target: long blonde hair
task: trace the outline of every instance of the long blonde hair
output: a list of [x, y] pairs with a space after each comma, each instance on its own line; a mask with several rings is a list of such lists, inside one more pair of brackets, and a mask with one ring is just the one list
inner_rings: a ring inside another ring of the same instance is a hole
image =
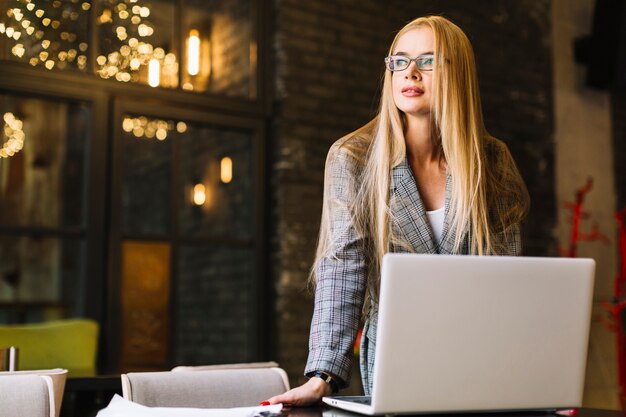
[[[443, 161], [452, 180], [448, 227], [455, 232], [454, 252], [459, 253], [466, 243], [469, 254], [486, 255], [504, 253], [508, 234], [525, 216], [529, 201], [526, 188], [505, 145], [488, 134], [484, 126], [473, 51], [469, 39], [457, 25], [440, 16], [428, 16], [413, 20], [398, 32], [388, 50], [391, 55], [399, 38], [407, 32], [418, 28], [427, 27], [432, 30], [435, 41], [435, 67], [433, 73], [431, 118], [433, 126], [433, 139], [441, 150]], [[352, 214], [352, 221], [358, 233], [364, 236], [363, 251], [368, 272], [368, 299], [376, 301], [382, 257], [393, 246], [411, 247], [391, 228], [390, 191], [392, 169], [406, 158], [403, 114], [396, 106], [393, 98], [391, 71], [385, 71], [379, 112], [377, 117], [361, 128], [338, 141], [330, 151], [327, 163], [339, 152], [345, 152], [360, 169], [355, 177], [354, 200], [349, 209]], [[311, 276], [312, 283], [316, 282], [315, 270], [321, 259], [332, 255], [336, 237], [332, 235], [330, 214], [332, 201], [328, 192], [332, 180], [327, 170], [322, 218], [316, 259]]]

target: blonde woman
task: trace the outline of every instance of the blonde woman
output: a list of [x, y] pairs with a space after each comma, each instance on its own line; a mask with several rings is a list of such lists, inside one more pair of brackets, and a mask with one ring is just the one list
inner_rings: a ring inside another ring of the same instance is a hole
[[295, 405], [315, 404], [322, 396], [334, 394], [349, 383], [353, 346], [361, 315], [365, 314], [365, 325], [361, 342], [361, 372], [365, 395], [370, 393], [377, 319], [377, 297], [382, 256], [388, 252], [494, 255], [519, 255], [521, 251], [519, 224], [525, 215], [529, 202], [527, 191], [506, 146], [486, 132], [483, 122], [473, 51], [468, 38], [458, 26], [439, 15], [415, 19], [401, 29], [395, 38], [385, 59], [386, 68], [378, 117], [366, 125], [336, 142], [329, 151], [326, 165], [324, 202], [319, 243], [311, 279], [316, 286], [315, 307], [311, 327], [309, 356], [305, 372], [310, 379], [304, 384], [267, 401]]

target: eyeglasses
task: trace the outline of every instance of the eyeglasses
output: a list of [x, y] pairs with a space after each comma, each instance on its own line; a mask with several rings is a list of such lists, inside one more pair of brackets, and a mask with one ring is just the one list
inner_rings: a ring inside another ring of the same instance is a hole
[[394, 55], [385, 57], [384, 61], [387, 69], [393, 72], [400, 71], [407, 69], [412, 61], [416, 64], [417, 68], [421, 71], [432, 71], [434, 63], [434, 54], [425, 54], [414, 58], [402, 55]]

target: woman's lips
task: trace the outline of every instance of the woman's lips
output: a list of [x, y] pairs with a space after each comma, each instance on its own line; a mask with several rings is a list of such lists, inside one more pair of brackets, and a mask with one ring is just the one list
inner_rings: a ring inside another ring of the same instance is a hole
[[420, 96], [424, 94], [424, 90], [418, 87], [412, 86], [408, 86], [410, 87], [403, 87], [401, 91], [403, 96], [408, 97], [413, 97]]

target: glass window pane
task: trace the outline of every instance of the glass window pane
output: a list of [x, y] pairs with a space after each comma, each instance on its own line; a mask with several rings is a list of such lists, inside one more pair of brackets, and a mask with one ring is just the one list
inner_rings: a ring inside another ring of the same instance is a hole
[[88, 28], [91, 5], [89, 1], [32, 1], [7, 0], [0, 2], [0, 58], [25, 62], [48, 69], [77, 69], [83, 71], [87, 70], [88, 44]]
[[250, 292], [254, 268], [253, 253], [252, 249], [237, 249], [233, 248], [213, 249], [204, 246], [184, 246], [180, 248], [177, 270], [178, 274], [175, 294], [177, 307], [174, 348], [174, 358], [175, 364], [199, 365], [203, 364], [244, 362], [252, 359], [253, 340], [254, 334], [252, 319], [254, 312], [251, 308], [254, 295]]
[[186, 0], [183, 12], [183, 35], [186, 51], [185, 56], [186, 68], [182, 71], [183, 89], [204, 92], [208, 92], [237, 97], [256, 98], [257, 47], [256, 30], [253, 15], [253, 2], [249, 0], [220, 1], [216, 0]]
[[84, 269], [86, 244], [80, 239], [62, 239], [54, 237], [45, 238], [34, 236], [0, 236], [0, 307], [0, 322], [14, 322], [37, 321], [80, 315], [80, 306], [82, 298], [80, 278], [81, 271]]
[[97, 18], [98, 48], [98, 56], [96, 60], [96, 73], [103, 78], [111, 78], [123, 82], [134, 82], [154, 86], [174, 88], [178, 86], [178, 51], [175, 38], [175, 0], [153, 0], [149, 2], [133, 0], [99, 0], [99, 14]]
[[123, 232], [129, 234], [167, 234], [170, 230], [171, 163], [172, 149], [172, 142], [176, 133], [174, 129], [175, 122], [141, 116], [125, 116], [123, 122], [122, 153], [123, 165], [122, 212]]
[[179, 208], [179, 230], [185, 236], [224, 237], [239, 239], [251, 239], [254, 235], [254, 211], [255, 194], [253, 186], [253, 173], [252, 154], [253, 132], [229, 128], [221, 128], [202, 125], [190, 125], [179, 140], [180, 174], [183, 184], [181, 188], [182, 195]]
[[155, 368], [160, 370], [167, 366], [168, 356], [171, 246], [169, 242], [156, 242], [124, 241], [122, 245], [121, 304], [121, 342], [121, 369]]
[[4, 128], [0, 138], [0, 225], [52, 227], [83, 226], [84, 197], [88, 151], [91, 129], [91, 107], [85, 103], [65, 101], [56, 101], [0, 94], [0, 114]]

